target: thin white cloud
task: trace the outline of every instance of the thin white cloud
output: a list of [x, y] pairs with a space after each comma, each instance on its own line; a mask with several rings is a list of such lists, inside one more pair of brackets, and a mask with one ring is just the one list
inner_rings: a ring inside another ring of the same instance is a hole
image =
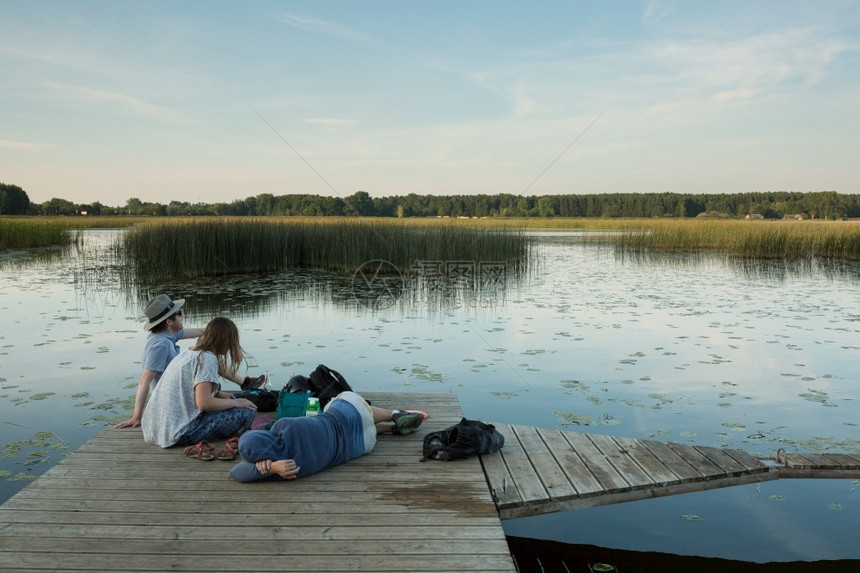
[[376, 43], [375, 39], [361, 32], [347, 26], [334, 22], [303, 17], [292, 14], [286, 14], [276, 20], [298, 29], [338, 39], [368, 43]]
[[18, 141], [10, 140], [0, 140], [0, 147], [10, 149], [26, 151], [38, 151], [49, 148], [49, 145]]
[[103, 68], [103, 63], [95, 61], [91, 58], [62, 49], [51, 49], [47, 46], [18, 46], [6, 44], [0, 44], [0, 53], [14, 59], [24, 60], [57, 66], [78, 71], [83, 70], [90, 71]]
[[642, 16], [641, 19], [644, 24], [649, 25], [658, 23], [670, 13], [670, 8], [662, 3], [654, 0], [648, 0], [643, 6]]
[[320, 125], [329, 126], [350, 126], [358, 124], [355, 120], [341, 118], [308, 118], [303, 120], [303, 123]]
[[50, 84], [49, 87], [61, 91], [66, 95], [74, 94], [80, 102], [91, 104], [108, 104], [137, 115], [163, 121], [186, 124], [197, 123], [181, 111], [149, 103], [134, 97], [110, 91], [94, 89], [86, 87], [60, 84]]
[[653, 45], [646, 54], [662, 71], [675, 70], [682, 86], [700, 91], [716, 102], [725, 102], [752, 98], [790, 84], [811, 85], [819, 81], [827, 74], [828, 66], [838, 56], [846, 52], [856, 50], [855, 46], [843, 40], [823, 37], [808, 29], [795, 29], [725, 41], [689, 40], [676, 40]]

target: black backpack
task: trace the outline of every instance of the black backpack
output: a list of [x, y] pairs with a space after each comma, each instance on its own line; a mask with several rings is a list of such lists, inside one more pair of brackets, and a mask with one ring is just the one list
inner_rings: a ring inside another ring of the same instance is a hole
[[504, 436], [496, 430], [494, 426], [477, 420], [470, 420], [463, 418], [459, 423], [443, 430], [429, 433], [424, 437], [423, 446], [423, 457], [421, 461], [432, 459], [447, 461], [464, 458], [470, 455], [479, 455], [491, 453], [500, 450], [504, 445]]
[[277, 407], [279, 394], [278, 392], [266, 389], [256, 389], [251, 391], [237, 392], [233, 393], [234, 398], [245, 398], [254, 403], [260, 412], [268, 412], [275, 411]]
[[331, 369], [324, 365], [319, 365], [309, 376], [308, 386], [314, 396], [320, 400], [320, 412], [330, 400], [342, 392], [349, 391], [353, 391], [342, 375], [336, 371]]

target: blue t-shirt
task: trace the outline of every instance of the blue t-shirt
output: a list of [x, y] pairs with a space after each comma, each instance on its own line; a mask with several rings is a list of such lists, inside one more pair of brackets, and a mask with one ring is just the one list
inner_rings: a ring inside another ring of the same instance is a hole
[[149, 334], [146, 340], [141, 359], [144, 370], [149, 370], [157, 373], [151, 385], [150, 392], [159, 379], [169, 363], [179, 354], [180, 349], [176, 343], [182, 338], [185, 329], [181, 329], [175, 335], [166, 330]]

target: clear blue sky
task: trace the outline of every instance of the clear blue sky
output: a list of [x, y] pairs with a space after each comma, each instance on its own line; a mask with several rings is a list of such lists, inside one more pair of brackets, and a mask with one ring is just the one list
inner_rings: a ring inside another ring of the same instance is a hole
[[220, 202], [263, 193], [305, 193], [346, 196], [363, 189], [373, 196], [408, 194], [668, 192], [721, 193], [780, 190], [858, 192], [860, 185], [860, 3], [853, 0], [804, 2], [777, 1], [433, 2], [328, 1], [266, 2], [0, 0], [0, 182], [21, 185], [36, 203], [55, 197], [117, 206], [134, 196], [145, 201]]

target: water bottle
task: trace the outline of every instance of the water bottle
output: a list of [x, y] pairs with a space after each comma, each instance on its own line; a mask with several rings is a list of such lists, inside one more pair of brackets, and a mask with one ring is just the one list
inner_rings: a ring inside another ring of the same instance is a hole
[[308, 396], [306, 408], [306, 416], [314, 416], [318, 414], [319, 410], [319, 399], [315, 397]]

